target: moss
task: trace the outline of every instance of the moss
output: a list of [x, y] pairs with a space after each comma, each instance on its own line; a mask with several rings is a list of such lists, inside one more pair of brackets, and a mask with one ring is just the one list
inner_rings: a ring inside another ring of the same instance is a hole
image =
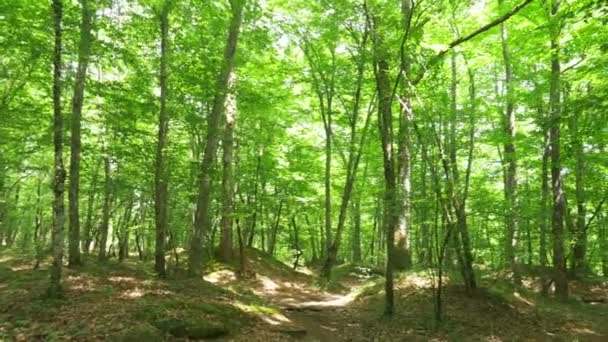
[[121, 341], [119, 342], [137, 341], [158, 342], [165, 341], [165, 333], [161, 330], [149, 324], [145, 323], [137, 323], [137, 324], [116, 334], [111, 340]]
[[224, 324], [203, 319], [199, 320], [188, 319], [166, 318], [155, 322], [155, 326], [159, 329], [168, 333], [175, 337], [179, 338], [200, 339], [220, 337], [229, 333], [229, 329]]

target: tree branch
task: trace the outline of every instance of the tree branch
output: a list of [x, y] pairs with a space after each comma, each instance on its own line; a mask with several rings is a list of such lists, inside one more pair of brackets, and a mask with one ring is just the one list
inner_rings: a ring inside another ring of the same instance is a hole
[[412, 83], [416, 86], [424, 76], [427, 69], [431, 66], [437, 63], [442, 59], [445, 54], [455, 47], [472, 39], [479, 35], [504, 22], [513, 16], [529, 4], [535, 0], [524, 0], [523, 2], [513, 8], [502, 16], [498, 18], [467, 35], [463, 37], [458, 38], [447, 45], [449, 46], [440, 52], [430, 60], [426, 68], [424, 68]]

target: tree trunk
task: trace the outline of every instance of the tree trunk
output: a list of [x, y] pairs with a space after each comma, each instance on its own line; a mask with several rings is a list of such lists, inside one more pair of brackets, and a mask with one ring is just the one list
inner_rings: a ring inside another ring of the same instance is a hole
[[75, 78], [74, 91], [72, 103], [71, 140], [70, 170], [69, 183], [69, 266], [73, 267], [81, 264], [80, 250], [80, 228], [79, 205], [80, 163], [81, 135], [81, 118], [87, 69], [90, 51], [91, 39], [91, 22], [94, 11], [89, 6], [89, 0], [80, 0], [82, 8], [82, 19], [80, 31], [80, 37], [77, 72]]
[[274, 255], [276, 242], [277, 234], [279, 226], [281, 215], [283, 204], [283, 199], [281, 199], [279, 203], [278, 211], [275, 217], [275, 222], [270, 233], [268, 245], [268, 252], [270, 255]]
[[155, 176], [155, 220], [156, 234], [155, 257], [155, 271], [160, 278], [166, 278], [166, 263], [165, 256], [168, 214], [168, 176], [165, 164], [165, 147], [167, 143], [167, 138], [169, 126], [169, 114], [167, 110], [168, 77], [167, 70], [169, 47], [168, 35], [169, 27], [169, 22], [170, 0], [165, 0], [160, 16], [161, 45], [160, 68], [160, 74], [159, 78], [160, 88], [160, 106], [156, 155]]
[[572, 147], [574, 151], [575, 161], [575, 170], [574, 168], [575, 178], [576, 204], [577, 210], [574, 238], [574, 244], [572, 252], [573, 257], [571, 270], [572, 274], [576, 276], [580, 273], [585, 273], [589, 271], [586, 261], [587, 243], [587, 239], [585, 197], [584, 179], [585, 171], [585, 162], [583, 144], [583, 133], [578, 131], [578, 123], [579, 115], [571, 115], [570, 123], [571, 141]]
[[[222, 145], [223, 151], [223, 176], [222, 180], [223, 196], [223, 207], [221, 221], [221, 229], [220, 252], [221, 259], [226, 262], [232, 259], [233, 253], [233, 244], [232, 231], [234, 211], [234, 205], [233, 201], [234, 193], [232, 162], [233, 157], [234, 135], [235, 123], [237, 111], [236, 105], [235, 82], [236, 75], [233, 71], [230, 75], [228, 85], [229, 89], [225, 105], [225, 125]], [[254, 225], [252, 225], [251, 236], [253, 236], [253, 231]]]
[[598, 218], [599, 224], [599, 228], [600, 232], [598, 237], [599, 241], [600, 251], [601, 264], [602, 274], [604, 277], [608, 277], [608, 216], [604, 215], [600, 215], [602, 216]]
[[[108, 259], [107, 252], [107, 243], [109, 228], [111, 205], [111, 167], [109, 147], [107, 145], [107, 141], [103, 140], [104, 178], [104, 195], [102, 211], [102, 217], [99, 230], [99, 251], [98, 258], [100, 262], [104, 262]], [[106, 135], [107, 133], [107, 127], [106, 129]]]
[[[357, 80], [355, 84], [354, 99], [352, 114], [350, 121], [350, 130], [349, 153], [347, 164], [347, 175], [342, 197], [342, 201], [340, 207], [337, 230], [333, 239], [330, 243], [330, 247], [327, 251], [325, 263], [321, 272], [324, 277], [329, 279], [331, 275], [331, 271], [336, 261], [341, 242], [347, 215], [348, 206], [356, 180], [363, 147], [365, 146], [368, 128], [371, 120], [372, 111], [367, 112], [365, 123], [360, 138], [358, 149], [357, 148], [357, 124], [360, 112], [361, 95], [366, 64], [365, 53], [365, 48], [367, 44], [368, 32], [366, 27], [359, 48], [359, 58], [357, 61]], [[331, 227], [326, 225], [326, 233]], [[331, 233], [326, 238], [331, 238]], [[330, 113], [332, 108], [328, 106]], [[327, 102], [331, 103], [329, 97]]]
[[[395, 238], [396, 242], [395, 251], [395, 268], [401, 270], [405, 270], [410, 268], [412, 264], [409, 239], [411, 220], [411, 158], [410, 151], [411, 139], [410, 126], [413, 119], [412, 92], [409, 80], [411, 65], [411, 58], [402, 49], [400, 59], [402, 74], [401, 81], [402, 94], [400, 100], [399, 134], [398, 149], [398, 170], [399, 208], [397, 229]], [[413, 12], [413, 0], [402, 0], [401, 4], [402, 18], [402, 26], [405, 32], [409, 32], [411, 19]]]
[[[506, 106], [504, 114], [504, 133], [505, 137], [504, 148], [504, 170], [505, 174], [504, 181], [505, 196], [507, 204], [506, 222], [507, 220], [504, 244], [504, 248], [507, 265], [513, 272], [513, 279], [516, 284], [520, 284], [521, 280], [517, 270], [517, 253], [519, 216], [518, 213], [518, 194], [517, 163], [515, 141], [515, 134], [516, 120], [514, 106], [514, 99], [512, 75], [512, 68], [509, 45], [508, 44], [508, 36], [506, 24], [504, 22], [500, 24], [501, 34], [502, 51], [505, 71]], [[502, 5], [502, 0], [498, 1]]]
[[51, 269], [50, 284], [48, 291], [49, 297], [56, 298], [62, 296], [62, 288], [61, 284], [63, 257], [64, 241], [63, 235], [65, 210], [64, 205], [65, 180], [66, 176], [63, 161], [63, 118], [61, 110], [61, 75], [62, 63], [61, 59], [62, 49], [62, 27], [63, 5], [62, 0], [53, 0], [52, 5], [54, 24], [53, 87], [54, 123], [54, 176], [53, 191], [54, 195], [53, 210], [53, 221], [52, 240], [53, 260]]
[[224, 59], [222, 67], [216, 83], [216, 92], [212, 111], [209, 116], [208, 120], [207, 135], [205, 149], [200, 171], [198, 185], [199, 189], [194, 224], [194, 229], [191, 241], [188, 264], [188, 272], [191, 277], [198, 274], [203, 261], [203, 243], [204, 237], [211, 225], [211, 218], [209, 210], [211, 185], [211, 174], [216, 154], [219, 137], [219, 128], [221, 116], [224, 110], [225, 100], [227, 95], [229, 78], [234, 68], [234, 59], [236, 52], [238, 37], [242, 20], [242, 12], [246, 0], [231, 0], [232, 16], [226, 46], [224, 52]]
[[[547, 123], [543, 124], [544, 133], [542, 162], [541, 181], [541, 203], [540, 208], [541, 212], [540, 219], [541, 220], [540, 227], [539, 258], [540, 265], [544, 267], [548, 265], [547, 248], [547, 239], [546, 235], [548, 230], [549, 212], [548, 202], [549, 194], [549, 160], [551, 152], [550, 145], [550, 134]], [[538, 110], [543, 122], [547, 121], [544, 115], [542, 115], [542, 111]]]
[[38, 181], [36, 195], [36, 211], [34, 223], [34, 231], [35, 257], [35, 264], [34, 269], [38, 269], [39, 265], [43, 258], [44, 252], [44, 247], [46, 242], [42, 231], [43, 219], [43, 208], [41, 204], [42, 199], [41, 194], [42, 178], [39, 178]]
[[560, 76], [559, 43], [561, 27], [560, 20], [558, 14], [560, 0], [553, 0], [550, 11], [551, 21], [549, 24], [551, 33], [551, 60], [550, 107], [551, 114], [550, 119], [551, 170], [551, 175], [553, 198], [552, 231], [553, 233], [553, 260], [554, 270], [555, 292], [557, 297], [563, 300], [568, 299], [568, 284], [564, 248], [564, 218], [565, 204], [561, 164], [560, 135], [561, 115], [560, 84]]
[[398, 222], [398, 209], [396, 201], [396, 183], [395, 164], [393, 152], [392, 121], [392, 97], [389, 76], [389, 66], [384, 39], [380, 32], [376, 31], [375, 26], [377, 18], [374, 18], [373, 47], [374, 70], [379, 103], [378, 104], [378, 123], [383, 156], [384, 178], [385, 182], [384, 197], [384, 227], [386, 239], [386, 252], [387, 254], [385, 280], [385, 314], [392, 315], [394, 308], [394, 285], [393, 281], [394, 253], [395, 227]]
[[357, 194], [353, 202], [352, 209], [353, 224], [352, 237], [352, 263], [360, 263], [362, 259], [361, 250], [361, 201], [360, 194]]
[[132, 224], [131, 219], [134, 201], [134, 196], [133, 193], [127, 202], [124, 215], [123, 221], [120, 226], [119, 237], [118, 244], [119, 242], [119, 261], [121, 262], [125, 259], [129, 257], [129, 228]]
[[86, 220], [85, 222], [84, 235], [82, 241], [82, 246], [81, 248], [84, 253], [89, 253], [93, 237], [91, 233], [93, 224], [93, 213], [95, 205], [95, 200], [97, 192], [97, 186], [99, 175], [99, 171], [100, 165], [104, 160], [100, 159], [95, 168], [91, 185], [91, 189], [89, 190], [89, 194], [87, 206]]

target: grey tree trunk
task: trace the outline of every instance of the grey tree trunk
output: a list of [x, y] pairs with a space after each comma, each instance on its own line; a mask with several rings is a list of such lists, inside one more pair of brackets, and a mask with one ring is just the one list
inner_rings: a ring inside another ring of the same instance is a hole
[[[541, 220], [540, 227], [539, 257], [540, 265], [544, 267], [548, 265], [547, 248], [547, 237], [549, 217], [550, 217], [548, 204], [549, 192], [549, 162], [551, 150], [550, 147], [550, 135], [547, 123], [543, 124], [544, 134], [544, 146], [542, 158], [541, 183], [541, 203], [540, 208], [541, 212], [540, 219]], [[539, 111], [543, 122], [547, 121], [541, 110]]]
[[[223, 203], [221, 223], [220, 256], [223, 261], [228, 261], [232, 259], [233, 255], [233, 239], [232, 234], [234, 210], [234, 189], [233, 170], [232, 166], [233, 160], [234, 138], [234, 133], [237, 110], [236, 94], [235, 93], [235, 73], [231, 72], [228, 84], [229, 90], [225, 105], [225, 126], [222, 144], [223, 152], [223, 176], [222, 180], [223, 196]], [[253, 222], [251, 232], [252, 238], [255, 226]]]
[[362, 261], [361, 242], [361, 198], [359, 194], [357, 194], [354, 199], [352, 206], [353, 227], [352, 230], [352, 259], [353, 263], [359, 263]]
[[[342, 201], [340, 207], [337, 230], [328, 250], [327, 250], [325, 262], [321, 273], [325, 278], [329, 279], [331, 275], [331, 271], [337, 259], [337, 255], [339, 250], [346, 221], [347, 211], [349, 203], [357, 177], [357, 173], [363, 148], [365, 144], [369, 125], [371, 120], [372, 111], [367, 112], [365, 123], [361, 134], [358, 149], [357, 146], [357, 123], [359, 118], [361, 94], [366, 63], [364, 55], [364, 49], [367, 44], [368, 34], [366, 29], [359, 47], [360, 51], [360, 57], [357, 63], [357, 78], [354, 95], [354, 102], [352, 114], [350, 121], [350, 131], [349, 154], [347, 164], [347, 177], [342, 196]], [[326, 233], [328, 228], [326, 224]], [[330, 239], [330, 236], [325, 237]]]
[[383, 158], [384, 177], [385, 183], [384, 196], [383, 200], [384, 204], [384, 217], [383, 221], [386, 240], [386, 250], [387, 256], [385, 278], [385, 314], [392, 315], [394, 311], [394, 278], [393, 280], [395, 228], [398, 222], [398, 208], [396, 199], [397, 191], [395, 164], [393, 152], [392, 121], [392, 97], [389, 76], [389, 65], [384, 38], [381, 33], [376, 30], [375, 26], [377, 22], [377, 18], [375, 17], [371, 20], [374, 26], [373, 37], [373, 49], [374, 71], [378, 96], [378, 122]]
[[80, 31], [80, 38], [78, 58], [78, 64], [74, 87], [74, 92], [72, 102], [71, 137], [70, 172], [69, 177], [69, 247], [68, 260], [70, 268], [81, 264], [80, 249], [80, 226], [79, 203], [80, 165], [81, 135], [81, 119], [84, 96], [84, 92], [91, 42], [91, 22], [94, 11], [89, 6], [89, 0], [80, 0], [82, 11], [82, 19]]
[[64, 222], [65, 210], [64, 206], [65, 188], [65, 182], [66, 174], [63, 162], [63, 118], [61, 110], [61, 80], [62, 62], [61, 58], [62, 50], [62, 27], [63, 5], [62, 0], [53, 0], [52, 4], [54, 33], [53, 76], [53, 105], [54, 113], [53, 117], [54, 139], [54, 174], [53, 191], [54, 195], [53, 210], [52, 247], [53, 260], [50, 272], [50, 284], [47, 293], [49, 297], [56, 298], [62, 296], [62, 288], [61, 283], [63, 259], [64, 239]]
[[165, 249], [167, 232], [168, 210], [168, 176], [165, 163], [165, 149], [169, 127], [169, 114], [167, 110], [168, 76], [167, 70], [169, 47], [168, 35], [169, 29], [169, 15], [171, 3], [170, 0], [166, 0], [163, 5], [160, 16], [161, 49], [160, 64], [160, 74], [159, 78], [160, 88], [160, 106], [156, 155], [155, 176], [155, 226], [156, 230], [155, 259], [155, 271], [160, 278], [166, 278], [166, 273]]
[[571, 273], [576, 276], [579, 273], [584, 273], [590, 271], [586, 262], [587, 242], [587, 231], [585, 187], [585, 159], [583, 145], [583, 133], [578, 131], [578, 120], [580, 115], [571, 115], [570, 122], [571, 144], [574, 151], [575, 161], [575, 167], [574, 171], [575, 175], [576, 207], [577, 207], [576, 222], [574, 236], [574, 244], [572, 252], [572, 258]]
[[120, 228], [118, 236], [118, 251], [119, 251], [118, 255], [120, 263], [129, 257], [129, 228], [132, 224], [131, 220], [132, 212], [134, 201], [134, 194], [131, 194], [129, 199], [127, 202], [123, 219], [119, 226]]
[[[395, 268], [402, 270], [409, 269], [412, 264], [409, 239], [411, 220], [411, 155], [410, 151], [411, 139], [411, 129], [410, 128], [414, 113], [411, 99], [413, 95], [410, 84], [411, 57], [403, 50], [401, 51], [400, 66], [402, 71], [402, 75], [400, 81], [402, 92], [400, 100], [399, 135], [398, 140], [398, 174], [397, 179], [398, 183], [399, 205], [398, 221], [395, 239], [396, 240], [395, 253]], [[411, 20], [413, 13], [413, 0], [402, 0], [401, 4], [402, 20], [402, 27], [404, 31], [409, 33]]]
[[549, 100], [550, 106], [550, 134], [551, 156], [551, 177], [553, 197], [552, 229], [553, 237], [553, 258], [555, 289], [555, 293], [557, 297], [563, 300], [568, 299], [568, 285], [564, 246], [564, 222], [565, 204], [561, 163], [560, 135], [561, 115], [561, 103], [560, 76], [561, 72], [559, 54], [559, 43], [561, 27], [558, 11], [559, 11], [560, 0], [553, 0], [550, 11], [551, 21], [549, 24], [551, 35], [550, 39], [551, 53], [551, 63], [550, 96]]
[[93, 214], [95, 206], [95, 200], [97, 192], [97, 184], [98, 182], [100, 165], [104, 160], [100, 159], [95, 168], [92, 181], [88, 199], [87, 208], [86, 218], [84, 230], [84, 235], [82, 239], [82, 244], [81, 248], [84, 253], [89, 253], [93, 237], [92, 235], [93, 219]]
[[506, 23], [504, 22], [500, 24], [501, 36], [502, 54], [503, 54], [506, 97], [506, 103], [504, 115], [504, 133], [505, 137], [504, 148], [504, 170], [505, 174], [504, 181], [505, 196], [507, 204], [506, 223], [506, 230], [504, 244], [505, 257], [507, 265], [513, 272], [513, 280], [518, 285], [521, 281], [517, 267], [517, 261], [518, 228], [519, 224], [517, 165], [515, 138], [516, 123], [513, 87], [511, 54], [508, 41], [508, 33]]
[[207, 136], [204, 154], [200, 169], [198, 185], [199, 189], [194, 224], [194, 228], [189, 252], [188, 269], [189, 276], [193, 276], [199, 273], [203, 260], [203, 247], [204, 237], [211, 227], [211, 218], [209, 210], [211, 183], [211, 174], [217, 150], [221, 117], [224, 110], [225, 101], [228, 90], [228, 81], [234, 67], [234, 62], [242, 18], [242, 14], [244, 6], [246, 0], [231, 0], [232, 14], [226, 46], [224, 52], [224, 58], [222, 67], [216, 83], [216, 92], [213, 107], [208, 120]]
[[[111, 165], [109, 147], [107, 141], [103, 140], [104, 178], [104, 194], [102, 212], [102, 216], [99, 231], [99, 247], [98, 259], [100, 262], [104, 262], [108, 259], [107, 252], [107, 243], [109, 228], [111, 205], [111, 192], [112, 188], [111, 179]], [[106, 129], [106, 135], [107, 133], [107, 127]]]

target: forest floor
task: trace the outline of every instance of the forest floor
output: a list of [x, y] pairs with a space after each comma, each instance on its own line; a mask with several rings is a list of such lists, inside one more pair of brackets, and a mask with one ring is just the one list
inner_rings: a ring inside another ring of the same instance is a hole
[[329, 286], [320, 286], [314, 272], [302, 268], [299, 273], [255, 250], [248, 251], [248, 267], [252, 274], [246, 279], [238, 279], [235, 265], [209, 264], [204, 279], [189, 279], [174, 273], [168, 280], [159, 280], [153, 275], [151, 264], [130, 260], [120, 263], [112, 261], [100, 266], [93, 258], [85, 258], [85, 266], [75, 270], [64, 268], [65, 294], [62, 300], [51, 300], [43, 298], [48, 281], [48, 261], [37, 270], [32, 269], [33, 261], [29, 256], [3, 249], [0, 253], [0, 341], [56, 341], [65, 340], [88, 341], [183, 341], [187, 340], [256, 341], [517, 341], [525, 340], [546, 341], [608, 341], [608, 279], [595, 278], [571, 283], [572, 299], [564, 303], [537, 295], [532, 289], [533, 278], [523, 279], [527, 287], [513, 288], [504, 281], [500, 273], [480, 272], [481, 289], [473, 296], [465, 295], [457, 280], [449, 281], [445, 289], [444, 321], [437, 327], [433, 318], [432, 279], [427, 271], [401, 273], [396, 280], [396, 312], [390, 319], [382, 315], [384, 303], [382, 278], [370, 274], [365, 268], [345, 265], [336, 269], [336, 281]]

